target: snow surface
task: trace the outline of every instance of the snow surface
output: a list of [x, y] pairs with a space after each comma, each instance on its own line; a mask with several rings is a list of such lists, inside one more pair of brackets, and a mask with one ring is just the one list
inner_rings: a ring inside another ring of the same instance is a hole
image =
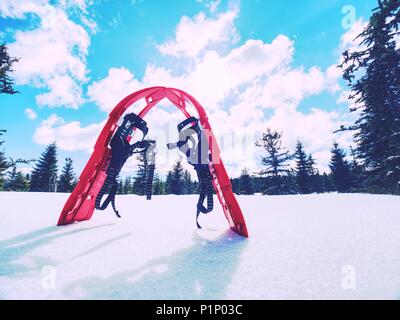
[[152, 202], [137, 196], [117, 196], [117, 203], [123, 218], [117, 219], [111, 210], [96, 212], [90, 221], [62, 227], [55, 227], [61, 209], [68, 195], [62, 194], [0, 192], [0, 299], [9, 299], [188, 299], [400, 299], [400, 197], [356, 194], [332, 194], [301, 196], [239, 196], [238, 200], [247, 220], [250, 238], [243, 238], [230, 231], [218, 203], [215, 212], [200, 218], [205, 230], [196, 230], [193, 213], [198, 196], [154, 196]]

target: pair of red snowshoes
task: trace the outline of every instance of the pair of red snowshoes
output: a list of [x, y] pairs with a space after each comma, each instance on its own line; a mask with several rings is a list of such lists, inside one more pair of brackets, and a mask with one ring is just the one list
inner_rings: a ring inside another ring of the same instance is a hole
[[[99, 136], [95, 145], [93, 153], [80, 176], [79, 181], [66, 203], [58, 220], [58, 225], [64, 225], [79, 221], [88, 220], [92, 217], [94, 209], [104, 210], [111, 203], [117, 216], [120, 216], [115, 207], [115, 195], [117, 191], [117, 177], [126, 160], [134, 153], [143, 153], [147, 162], [146, 179], [146, 198], [151, 199], [151, 185], [154, 173], [154, 155], [155, 141], [145, 139], [148, 132], [147, 124], [143, 119], [150, 109], [166, 98], [180, 110], [187, 119], [178, 125], [179, 139], [177, 143], [168, 144], [168, 149], [179, 148], [186, 156], [188, 161], [195, 169], [199, 180], [200, 196], [197, 206], [196, 223], [200, 213], [209, 213], [213, 207], [213, 192], [215, 191], [231, 228], [239, 234], [248, 237], [247, 227], [238, 203], [232, 191], [230, 181], [220, 157], [220, 151], [210, 125], [204, 109], [192, 96], [181, 90], [163, 87], [151, 87], [134, 93], [123, 99], [112, 111], [107, 122]], [[139, 113], [129, 113], [124, 116], [122, 123], [118, 125], [122, 116], [131, 105], [141, 99], [145, 100], [146, 105]], [[142, 132], [143, 138], [135, 143], [129, 144], [137, 129]], [[193, 117], [187, 110], [190, 105], [198, 112], [198, 117]], [[101, 203], [104, 194], [108, 194], [107, 198]], [[208, 200], [206, 206], [203, 205], [204, 200]]]

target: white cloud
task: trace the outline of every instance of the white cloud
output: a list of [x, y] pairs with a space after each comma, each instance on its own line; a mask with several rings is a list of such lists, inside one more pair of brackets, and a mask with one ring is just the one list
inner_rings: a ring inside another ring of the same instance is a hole
[[213, 0], [215, 1], [210, 1], [210, 2], [206, 4], [206, 6], [212, 14], [213, 13], [217, 10], [217, 9], [220, 4], [221, 4], [221, 0]]
[[87, 92], [89, 99], [97, 104], [102, 111], [108, 112], [114, 108], [118, 102], [124, 98], [127, 95], [142, 88], [143, 86], [139, 81], [135, 79], [133, 74], [127, 69], [122, 67], [120, 68], [113, 68], [109, 69], [107, 77], [99, 81], [92, 83], [88, 88], [88, 92]]
[[30, 108], [26, 108], [25, 111], [25, 115], [31, 120], [35, 120], [37, 118], [37, 114], [34, 110]]
[[342, 35], [340, 42], [339, 49], [340, 53], [344, 52], [346, 50], [351, 50], [357, 47], [361, 44], [361, 39], [356, 37], [358, 37], [358, 36], [368, 24], [365, 20], [361, 18], [355, 22], [347, 32]]
[[289, 106], [285, 108], [278, 108], [272, 117], [268, 120], [267, 125], [275, 130], [283, 132], [283, 142], [290, 150], [294, 150], [297, 139], [300, 139], [304, 144], [306, 151], [315, 155], [319, 169], [326, 170], [329, 160], [326, 156], [334, 140], [338, 141], [343, 147], [349, 147], [352, 140], [351, 134], [344, 133], [333, 135], [333, 132], [338, 129], [341, 124], [346, 124], [347, 122], [345, 115], [335, 112], [329, 112], [321, 109], [313, 108], [310, 112], [306, 114], [299, 111], [293, 106]]
[[[15, 69], [14, 77], [17, 84], [27, 84], [49, 91], [37, 96], [37, 103], [41, 105], [56, 106], [64, 106], [77, 109], [83, 101], [81, 85], [87, 81], [87, 75], [86, 58], [90, 42], [90, 38], [87, 31], [80, 25], [71, 20], [62, 6], [53, 6], [44, 1], [35, 0], [21, 1], [12, 1], [6, 0], [1, 2], [0, 13], [4, 17], [23, 19], [28, 13], [37, 16], [40, 22], [35, 26], [26, 30], [19, 30], [14, 33], [15, 42], [9, 43], [9, 50], [11, 55], [21, 58]], [[84, 9], [84, 1], [66, 1]]]
[[83, 12], [87, 12], [87, 8], [88, 2], [92, 2], [91, 1], [85, 0], [60, 0], [60, 6], [64, 8], [76, 8]]
[[256, 83], [260, 78], [285, 69], [292, 59], [293, 51], [293, 44], [286, 36], [278, 36], [270, 45], [258, 40], [250, 40], [229, 52], [226, 56], [221, 56], [214, 50], [206, 51], [203, 58], [196, 64], [192, 72], [185, 72], [180, 75], [172, 75], [172, 70], [155, 64], [148, 64], [142, 80], [136, 79], [133, 73], [123, 67], [110, 69], [107, 76], [99, 81], [93, 82], [88, 88], [88, 95], [91, 101], [95, 102], [102, 110], [108, 112], [125, 96], [141, 88], [149, 86], [162, 85], [181, 88], [188, 91], [196, 97], [200, 97], [203, 104], [210, 110], [216, 109], [231, 92], [236, 90], [242, 85], [248, 82]]
[[219, 15], [215, 19], [209, 18], [202, 12], [192, 18], [185, 16], [182, 17], [175, 31], [175, 39], [169, 41], [158, 46], [158, 48], [163, 55], [169, 55], [179, 57], [183, 57], [194, 58], [200, 54], [204, 49], [211, 45], [222, 43], [234, 43], [238, 41], [239, 37], [236, 29], [234, 25], [234, 20], [237, 16], [239, 10], [235, 7], [233, 9]]
[[0, 16], [6, 18], [16, 18], [20, 19], [25, 18], [27, 13], [33, 13], [37, 14], [41, 11], [41, 7], [47, 4], [49, 2], [46, 0], [28, 0], [24, 1], [6, 0], [2, 0], [0, 3]]
[[49, 144], [55, 141], [61, 150], [74, 151], [82, 150], [91, 151], [100, 132], [106, 122], [105, 120], [97, 124], [91, 124], [83, 127], [79, 121], [74, 121], [66, 123], [62, 118], [55, 114], [52, 114], [48, 119], [44, 120], [36, 130], [33, 136], [33, 141], [38, 144], [45, 145]]
[[50, 106], [56, 106], [65, 105], [77, 109], [84, 100], [82, 97], [82, 89], [80, 85], [69, 76], [65, 75], [53, 76], [55, 77], [47, 79], [47, 85], [50, 90], [49, 92], [43, 93], [36, 96], [36, 103], [41, 106], [45, 105]]
[[[187, 58], [191, 58], [192, 62], [180, 72], [167, 64], [148, 63], [142, 80], [135, 78], [132, 72], [123, 67], [110, 69], [107, 77], [89, 86], [88, 95], [103, 111], [109, 111], [125, 96], [143, 87], [158, 85], [181, 88], [194, 96], [206, 109], [215, 134], [222, 144], [223, 160], [230, 169], [239, 175], [243, 165], [253, 170], [257, 165], [259, 151], [254, 146], [255, 137], [268, 127], [284, 131], [284, 142], [292, 151], [297, 139], [301, 139], [307, 148], [307, 152], [314, 153], [320, 169], [327, 169], [329, 150], [334, 139], [338, 140], [343, 146], [348, 146], [351, 141], [351, 136], [345, 134], [333, 135], [333, 131], [348, 120], [347, 114], [336, 112], [329, 112], [317, 107], [306, 113], [299, 111], [299, 105], [305, 98], [325, 92], [336, 93], [340, 90], [339, 81], [342, 72], [334, 64], [325, 70], [315, 66], [308, 69], [292, 66], [294, 51], [294, 42], [284, 35], [279, 35], [270, 43], [266, 43], [261, 40], [250, 39], [238, 47], [226, 34], [238, 35], [233, 21], [239, 12], [235, 9], [221, 14], [213, 19], [202, 13], [193, 18], [183, 17], [176, 28], [175, 39], [158, 46], [162, 54], [176, 56], [183, 65], [187, 66]], [[171, 117], [178, 122], [179, 114], [160, 110], [150, 116], [153, 120], [151, 129], [161, 129]], [[197, 30], [202, 30], [202, 37], [191, 46], [193, 34], [197, 34]], [[219, 42], [220, 47], [212, 45]]]
[[286, 104], [290, 103], [293, 104], [297, 104], [305, 98], [319, 93], [325, 89], [325, 76], [321, 70], [317, 67], [313, 67], [307, 71], [305, 71], [301, 68], [289, 70], [282, 70], [271, 76], [267, 79], [263, 89], [260, 104], [262, 104], [266, 107], [282, 107]]
[[[338, 65], [343, 64], [343, 69], [347, 68], [347, 66], [344, 62], [344, 58], [342, 54], [347, 50], [350, 54], [356, 50], [362, 50], [366, 49], [365, 45], [361, 45], [362, 39], [357, 37], [366, 27], [368, 23], [361, 18], [355, 22], [349, 30], [342, 35], [338, 49]], [[339, 96], [337, 100], [337, 104], [347, 104], [349, 109], [358, 109], [362, 108], [362, 103], [356, 103], [355, 99], [348, 99], [353, 93], [347, 88], [339, 88]], [[348, 114], [347, 118], [352, 121], [348, 121], [347, 125], [352, 125], [359, 114], [359, 111]], [[342, 71], [340, 68], [337, 68], [340, 76]]]
[[208, 109], [214, 109], [233, 91], [238, 90], [242, 85], [260, 82], [262, 77], [266, 77], [279, 70], [285, 68], [287, 64], [291, 61], [293, 50], [292, 43], [286, 36], [278, 36], [271, 44], [267, 44], [259, 40], [250, 40], [241, 46], [233, 49], [225, 56], [221, 56], [215, 51], [208, 51], [204, 54], [204, 58], [198, 63], [192, 72], [187, 74], [183, 82], [185, 87], [196, 96], [201, 96]]
[[32, 174], [30, 173], [34, 170], [33, 169], [32, 167], [19, 167], [21, 168], [17, 168], [17, 172], [20, 172], [25, 175], [28, 174]]

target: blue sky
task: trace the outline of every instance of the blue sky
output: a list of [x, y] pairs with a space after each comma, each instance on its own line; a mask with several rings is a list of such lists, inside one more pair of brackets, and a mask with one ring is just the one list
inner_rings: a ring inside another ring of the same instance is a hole
[[[0, 96], [0, 127], [8, 130], [4, 147], [7, 155], [16, 158], [37, 158], [50, 140], [59, 143], [60, 167], [63, 159], [68, 156], [74, 160], [76, 171], [80, 172], [89, 156], [91, 147], [110, 109], [127, 94], [142, 87], [159, 84], [180, 87], [193, 94], [209, 112], [211, 124], [218, 135], [227, 136], [238, 133], [249, 136], [258, 134], [268, 126], [283, 131], [285, 145], [292, 150], [296, 140], [301, 139], [309, 152], [315, 154], [320, 169], [325, 170], [329, 159], [329, 147], [335, 138], [345, 147], [351, 145], [351, 136], [330, 134], [334, 128], [351, 120], [346, 99], [346, 89], [335, 67], [340, 60], [340, 51], [351, 46], [352, 35], [360, 31], [376, 4], [376, 0], [286, 1], [227, 1], [193, 0], [165, 1], [136, 0], [102, 1], [68, 0], [57, 1], [35, 0], [19, 1], [3, 0], [0, 5], [0, 38], [8, 43], [11, 54], [22, 58], [15, 68], [16, 87], [20, 94]], [[258, 151], [251, 148], [252, 142], [247, 141], [248, 149], [222, 153], [231, 175], [237, 175], [243, 167], [256, 168], [258, 161]], [[167, 130], [167, 118], [173, 125], [181, 119], [175, 111], [164, 108], [152, 113], [149, 120], [153, 127]], [[159, 168], [165, 170], [172, 161], [161, 157]], [[133, 161], [126, 169], [135, 170]]]

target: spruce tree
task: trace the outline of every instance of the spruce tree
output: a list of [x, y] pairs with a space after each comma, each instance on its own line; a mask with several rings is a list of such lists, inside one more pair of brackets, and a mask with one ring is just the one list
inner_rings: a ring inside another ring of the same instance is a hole
[[124, 193], [124, 185], [122, 179], [118, 178], [117, 181], [118, 188], [117, 190], [117, 194], [119, 195], [123, 195]]
[[3, 190], [4, 184], [4, 180], [6, 171], [7, 171], [10, 166], [9, 162], [7, 160], [3, 151], [0, 151], [0, 190]]
[[137, 158], [138, 162], [138, 169], [134, 178], [132, 189], [133, 193], [143, 196], [145, 193], [146, 170], [147, 162], [146, 164], [146, 159], [144, 153], [140, 153]]
[[36, 163], [31, 175], [31, 180], [30, 191], [41, 192], [52, 192], [56, 191], [57, 177], [57, 147], [54, 142], [46, 147], [45, 151], [42, 153], [40, 159]]
[[327, 174], [328, 173], [324, 173], [321, 177], [321, 181], [322, 187], [323, 192], [330, 192], [335, 191], [332, 180], [332, 176]]
[[26, 175], [25, 176], [22, 172], [18, 171], [15, 177], [14, 184], [15, 191], [28, 191], [29, 189], [29, 180]]
[[261, 193], [265, 190], [266, 180], [267, 179], [266, 177], [262, 177], [254, 176], [253, 178], [252, 176], [253, 188], [255, 193]]
[[166, 179], [165, 188], [165, 192], [166, 194], [170, 194], [172, 193], [171, 188], [171, 187], [173, 183], [173, 176], [172, 171], [168, 171]]
[[281, 142], [282, 134], [272, 130], [268, 128], [266, 133], [264, 133], [262, 138], [256, 142], [256, 146], [263, 148], [267, 152], [266, 156], [262, 157], [262, 163], [266, 168], [260, 172], [261, 175], [276, 176], [282, 174], [286, 174], [289, 172], [288, 168], [287, 161], [291, 159], [291, 156], [288, 151], [286, 151]]
[[124, 181], [123, 188], [123, 193], [126, 194], [131, 194], [132, 192], [132, 186], [131, 177], [126, 177]]
[[[0, 136], [2, 136], [6, 131], [7, 130], [1, 129], [0, 132]], [[0, 145], [1, 145], [6, 141], [0, 141]]]
[[13, 64], [19, 60], [18, 58], [12, 57], [9, 56], [7, 47], [5, 43], [1, 43], [3, 44], [0, 44], [0, 93], [13, 94], [17, 93], [19, 91], [15, 91], [13, 87], [14, 85], [13, 79], [11, 78], [10, 74], [13, 70], [12, 69]]
[[240, 186], [239, 179], [241, 178], [231, 178], [230, 181], [232, 189], [232, 192], [239, 195], [240, 193]]
[[165, 194], [164, 185], [163, 181], [161, 180], [157, 174], [156, 173], [154, 177], [153, 190], [153, 195], [160, 195]]
[[193, 183], [193, 193], [195, 194], [199, 194], [200, 190], [199, 189], [199, 182], [196, 180], [194, 180]]
[[[7, 160], [4, 151], [0, 150], [0, 191], [3, 190], [4, 184], [5, 173], [8, 168], [10, 167], [10, 163]], [[7, 130], [0, 130], [0, 136], [2, 136], [6, 131]], [[0, 144], [1, 146], [4, 142], [5, 141], [0, 141]]]
[[184, 184], [184, 194], [193, 194], [194, 192], [194, 187], [190, 172], [187, 170], [185, 170], [184, 173], [184, 178], [183, 176]]
[[168, 174], [167, 177], [167, 190], [168, 190], [170, 194], [174, 194], [179, 195], [183, 194], [184, 190], [184, 179], [183, 168], [180, 160], [177, 160], [172, 169]]
[[331, 170], [332, 181], [334, 186], [335, 190], [342, 193], [350, 191], [351, 184], [350, 169], [350, 165], [346, 159], [345, 160], [346, 155], [345, 151], [339, 147], [338, 143], [334, 142], [333, 146], [331, 150], [331, 160], [329, 166]]
[[[31, 180], [31, 176], [29, 173], [25, 175], [25, 180], [26, 178], [27, 184], [28, 186], [26, 191], [29, 191], [30, 187]], [[75, 184], [76, 186], [76, 183]]]
[[306, 194], [310, 192], [310, 181], [309, 168], [309, 164], [307, 160], [307, 156], [304, 150], [303, 144], [299, 141], [297, 141], [296, 148], [294, 155], [294, 157], [296, 160], [295, 173], [297, 185], [299, 193], [304, 194]]
[[73, 170], [73, 162], [71, 158], [66, 158], [65, 160], [65, 164], [59, 177], [58, 182], [57, 191], [60, 192], [68, 193], [72, 192], [75, 186], [76, 176]]
[[376, 192], [400, 192], [399, 183], [400, 177], [400, 52], [396, 42], [399, 36], [400, 16], [400, 0], [379, 0], [379, 7], [375, 9], [366, 28], [358, 36], [360, 47], [352, 51], [346, 50], [343, 55], [345, 61], [341, 66], [344, 72], [343, 77], [347, 82], [351, 90], [351, 94], [349, 98], [354, 100], [357, 106], [350, 111], [359, 111], [359, 117], [352, 127], [342, 129], [355, 130], [356, 154], [365, 168], [369, 184]]
[[243, 169], [239, 180], [240, 192], [240, 194], [247, 195], [253, 195], [254, 193], [251, 178], [247, 169]]
[[306, 167], [307, 173], [310, 177], [311, 176], [318, 174], [318, 170], [315, 167], [316, 162], [315, 161], [312, 155], [313, 154], [309, 154], [306, 161]]
[[350, 152], [352, 159], [350, 163], [351, 183], [351, 191], [354, 192], [363, 192], [367, 191], [367, 187], [365, 179], [365, 172], [363, 167], [359, 162], [357, 158], [356, 154], [353, 148], [351, 146], [350, 148]]
[[29, 188], [29, 181], [26, 176], [24, 176], [21, 172], [17, 170], [16, 166], [13, 166], [11, 171], [9, 173], [9, 177], [6, 182], [5, 186], [5, 190], [10, 191], [27, 191]]
[[290, 171], [288, 168], [287, 162], [292, 158], [288, 151], [282, 146], [281, 138], [282, 134], [268, 128], [266, 133], [264, 133], [261, 139], [256, 142], [256, 146], [260, 147], [266, 151], [266, 155], [262, 157], [262, 164], [266, 167], [259, 172], [260, 175], [270, 177], [266, 180], [266, 184], [263, 193], [272, 195], [292, 193], [292, 185], [285, 184], [291, 179], [283, 179], [283, 175], [288, 175]]
[[7, 177], [5, 180], [3, 188], [6, 191], [13, 191], [13, 185], [12, 185], [15, 179], [15, 178], [17, 171], [16, 165], [12, 166], [11, 165], [12, 170], [8, 172]]
[[322, 188], [322, 183], [321, 178], [319, 174], [319, 171], [315, 168], [316, 163], [312, 155], [313, 154], [309, 154], [307, 158], [306, 166], [308, 178], [309, 180], [309, 190], [310, 194], [315, 192], [320, 193], [323, 191]]

